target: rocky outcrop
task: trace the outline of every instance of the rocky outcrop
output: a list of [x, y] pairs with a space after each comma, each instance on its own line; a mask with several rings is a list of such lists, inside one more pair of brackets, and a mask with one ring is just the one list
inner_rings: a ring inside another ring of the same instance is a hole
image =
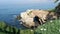
[[20, 17], [20, 18], [19, 22], [20, 20], [24, 26], [28, 28], [34, 28], [44, 23], [46, 23], [47, 20], [49, 20], [57, 18], [57, 16], [54, 12], [50, 12], [46, 10], [35, 10], [31, 9], [33, 10], [27, 10], [26, 12], [22, 12], [19, 17]]

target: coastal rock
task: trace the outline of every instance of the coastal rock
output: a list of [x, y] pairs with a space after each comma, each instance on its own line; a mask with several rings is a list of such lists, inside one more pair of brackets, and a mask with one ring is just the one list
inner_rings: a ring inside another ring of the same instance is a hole
[[[31, 9], [33, 10], [27, 10], [26, 12], [22, 12], [19, 17], [20, 17], [20, 21], [22, 21], [22, 23], [25, 27], [30, 28], [37, 27], [39, 24], [40, 22], [40, 25], [46, 22], [46, 20], [53, 19], [57, 18], [57, 17], [54, 12], [50, 12], [46, 10], [35, 10]], [[37, 16], [38, 20], [36, 22], [36, 19], [34, 23], [34, 17]], [[41, 24], [41, 22], [42, 22], [42, 23]]]

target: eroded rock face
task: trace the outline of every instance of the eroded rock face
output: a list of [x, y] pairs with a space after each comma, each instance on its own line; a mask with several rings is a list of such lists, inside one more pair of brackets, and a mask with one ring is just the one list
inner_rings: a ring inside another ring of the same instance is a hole
[[[54, 12], [50, 12], [45, 10], [29, 10], [25, 12], [22, 12], [20, 16], [20, 18], [21, 16], [20, 21], [22, 21], [22, 23], [25, 27], [30, 28], [36, 27], [39, 26], [39, 22], [40, 24], [40, 25], [46, 22], [46, 20], [57, 18], [57, 17]], [[37, 19], [36, 20], [34, 19], [37, 15]], [[35, 21], [34, 22], [34, 20], [35, 20]]]
[[21, 13], [21, 17], [22, 17], [21, 21], [22, 21], [24, 26], [30, 28], [33, 26], [35, 26], [35, 23], [33, 22], [33, 18], [32, 18], [25, 12], [23, 13]]

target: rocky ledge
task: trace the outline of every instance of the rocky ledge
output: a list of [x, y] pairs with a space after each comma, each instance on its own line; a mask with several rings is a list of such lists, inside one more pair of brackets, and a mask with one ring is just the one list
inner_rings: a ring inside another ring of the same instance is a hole
[[21, 24], [28, 28], [34, 28], [38, 27], [38, 26], [43, 24], [47, 22], [48, 20], [52, 20], [57, 18], [57, 16], [55, 12], [52, 12], [47, 10], [43, 10], [35, 9], [37, 10], [33, 9], [30, 9], [32, 10], [27, 10], [24, 12], [22, 12], [18, 17], [17, 15], [17, 19], [20, 21], [20, 25]]

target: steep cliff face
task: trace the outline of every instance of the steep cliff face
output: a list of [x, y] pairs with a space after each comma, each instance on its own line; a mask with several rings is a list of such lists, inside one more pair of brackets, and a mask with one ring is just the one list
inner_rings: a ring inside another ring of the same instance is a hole
[[[46, 20], [57, 18], [57, 17], [54, 12], [50, 12], [45, 10], [27, 10], [26, 12], [22, 12], [20, 16], [21, 17], [20, 21], [22, 21], [22, 23], [25, 27], [29, 28], [34, 27], [36, 27], [40, 24], [42, 24], [46, 22]], [[36, 19], [34, 18], [37, 17]], [[35, 20], [35, 21], [34, 22], [34, 20]]]

